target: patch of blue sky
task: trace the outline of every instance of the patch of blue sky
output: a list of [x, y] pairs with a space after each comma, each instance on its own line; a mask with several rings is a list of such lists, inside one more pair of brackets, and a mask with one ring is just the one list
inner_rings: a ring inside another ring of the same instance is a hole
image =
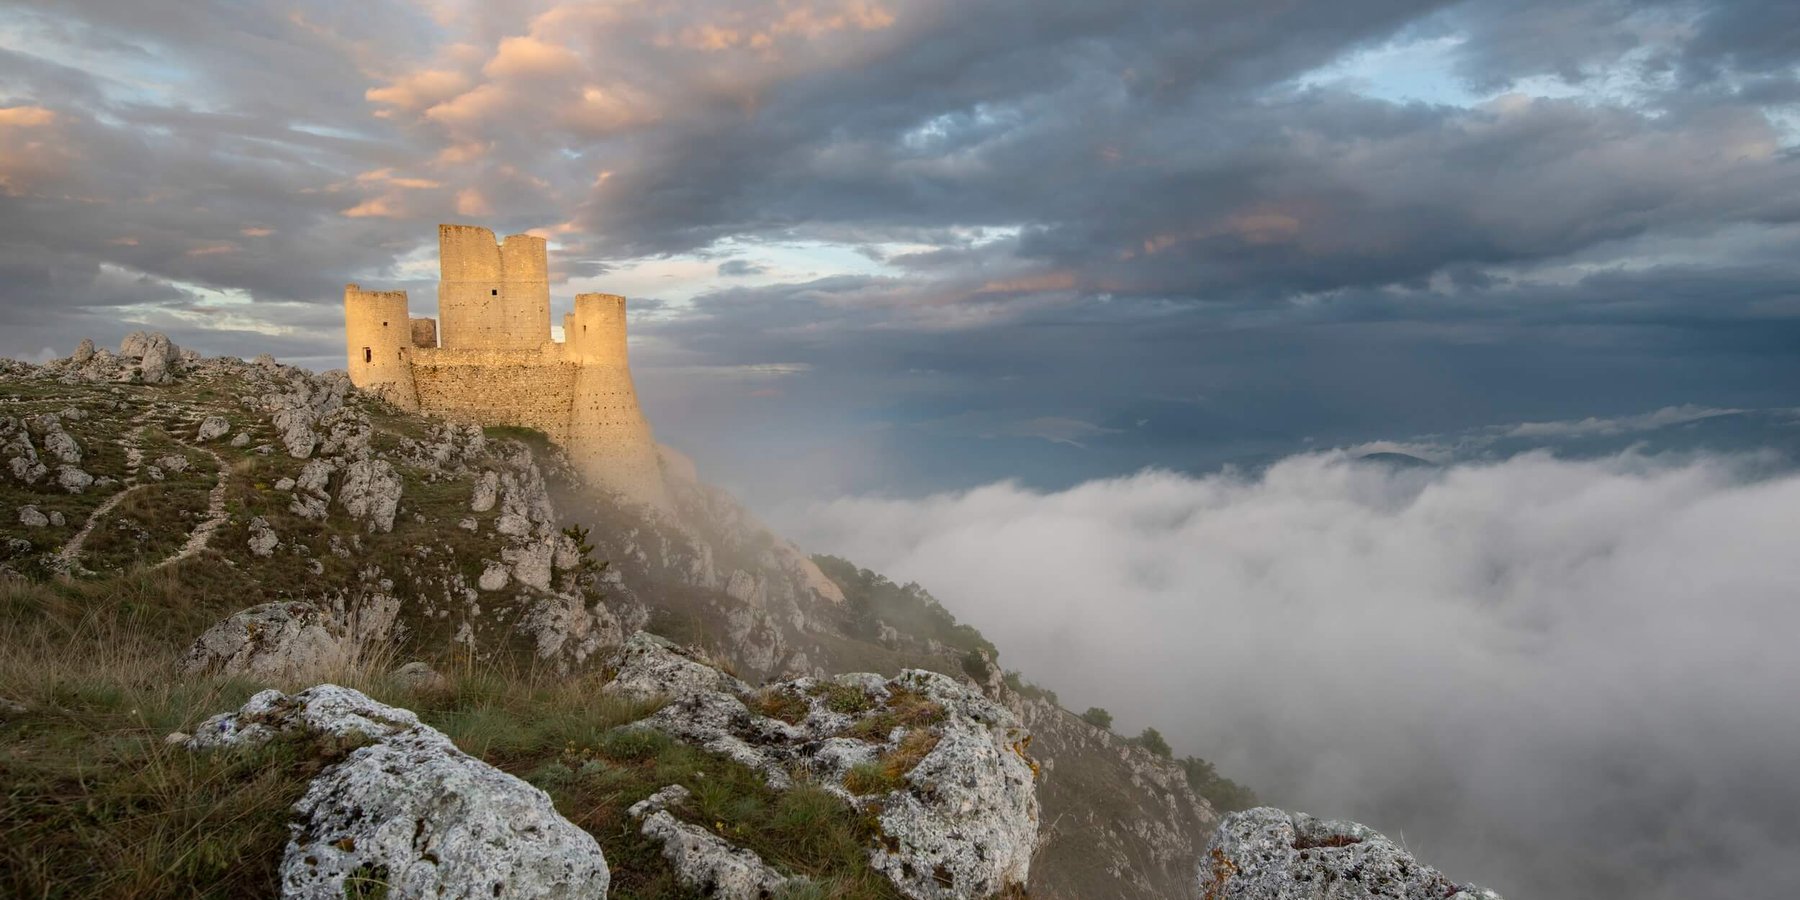
[[0, 16], [0, 49], [82, 71], [95, 79], [108, 103], [153, 106], [185, 105], [189, 108], [207, 109], [203, 98], [196, 96], [192, 89], [197, 82], [192, 73], [157, 53], [153, 47], [131, 44], [136, 53], [122, 53], [117, 46], [97, 46], [95, 42], [69, 41], [64, 38], [83, 34], [83, 26], [42, 13], [11, 12]]

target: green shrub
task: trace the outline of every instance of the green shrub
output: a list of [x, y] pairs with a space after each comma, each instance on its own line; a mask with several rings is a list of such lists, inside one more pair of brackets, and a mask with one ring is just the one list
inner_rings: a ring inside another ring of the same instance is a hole
[[1172, 749], [1161, 734], [1154, 727], [1146, 727], [1134, 741], [1139, 746], [1159, 756], [1166, 758], [1172, 758]]
[[1110, 730], [1113, 723], [1113, 717], [1106, 709], [1098, 707], [1090, 707], [1087, 711], [1081, 714], [1081, 718], [1088, 723], [1103, 730]]
[[1259, 805], [1259, 800], [1251, 789], [1219, 774], [1212, 763], [1198, 757], [1191, 756], [1179, 760], [1191, 788], [1210, 803], [1221, 814], [1253, 808]]

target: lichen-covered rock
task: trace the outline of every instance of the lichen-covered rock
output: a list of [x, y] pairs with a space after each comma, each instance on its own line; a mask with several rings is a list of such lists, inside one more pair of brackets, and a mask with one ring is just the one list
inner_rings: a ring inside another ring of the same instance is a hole
[[329, 482], [334, 468], [326, 460], [312, 459], [302, 469], [301, 473], [291, 486], [295, 497], [289, 506], [290, 512], [309, 520], [322, 521], [328, 517], [329, 507]]
[[144, 383], [156, 385], [173, 383], [176, 370], [182, 356], [180, 348], [162, 333], [137, 331], [127, 335], [121, 345], [119, 356], [138, 361], [138, 375]]
[[369, 532], [391, 532], [402, 491], [402, 481], [392, 464], [383, 459], [364, 459], [351, 463], [345, 468], [343, 481], [338, 494], [338, 501], [353, 517], [364, 521]]
[[55, 416], [44, 416], [50, 423], [41, 437], [40, 442], [46, 452], [64, 464], [77, 465], [82, 461], [83, 456], [81, 448], [75, 438], [62, 429], [60, 423]]
[[211, 627], [197, 639], [179, 665], [184, 674], [224, 674], [249, 676], [264, 679], [300, 679], [332, 672], [345, 666], [352, 658], [341, 623], [328, 609], [302, 601], [281, 601], [248, 608]]
[[1416, 862], [1410, 854], [1379, 833], [1357, 823], [1321, 820], [1264, 806], [1232, 814], [1222, 822], [1199, 866], [1199, 887], [1205, 900], [1502, 900], [1498, 894], [1479, 887], [1455, 883], [1436, 870]]
[[63, 465], [57, 469], [57, 484], [70, 494], [81, 494], [94, 483], [94, 476], [72, 465]]
[[640, 631], [631, 635], [608, 662], [616, 677], [604, 687], [605, 692], [637, 700], [665, 697], [675, 698], [697, 693], [721, 692], [739, 696], [749, 691], [748, 685], [699, 659], [684, 648], [654, 634]]
[[397, 668], [388, 676], [401, 686], [414, 691], [433, 691], [445, 689], [449, 684], [447, 679], [423, 661], [412, 661]]
[[499, 482], [497, 472], [489, 471], [481, 474], [476, 481], [473, 489], [470, 507], [471, 512], [486, 512], [493, 509], [497, 501]]
[[280, 871], [281, 897], [299, 900], [342, 900], [361, 878], [385, 886], [384, 896], [399, 898], [605, 898], [611, 875], [595, 839], [560, 816], [546, 793], [458, 750], [445, 735], [419, 722], [411, 711], [379, 704], [359, 692], [334, 685], [320, 685], [288, 697], [274, 690], [256, 694], [240, 711], [203, 722], [186, 746], [197, 749], [259, 743], [284, 732], [310, 732], [372, 741], [317, 777], [297, 805]]
[[810, 883], [806, 879], [784, 875], [767, 864], [753, 851], [735, 846], [704, 828], [681, 821], [668, 810], [685, 802], [692, 795], [681, 785], [671, 785], [630, 807], [629, 814], [640, 822], [640, 833], [660, 843], [662, 856], [671, 864], [678, 882], [702, 896], [731, 900], [761, 900], [797, 890]]
[[558, 669], [566, 671], [569, 665], [583, 663], [602, 649], [618, 647], [624, 639], [624, 629], [616, 616], [600, 601], [587, 602], [580, 594], [557, 593], [544, 596], [535, 601], [519, 620], [518, 627], [520, 633], [534, 639], [537, 658], [556, 661]]
[[190, 467], [190, 462], [186, 457], [181, 455], [172, 454], [159, 457], [154, 463], [166, 473], [183, 473]]
[[253, 555], [265, 558], [271, 556], [280, 542], [279, 538], [267, 520], [262, 515], [253, 518], [249, 526], [249, 537], [247, 543]]
[[50, 518], [33, 505], [20, 506], [18, 513], [18, 520], [21, 525], [34, 528], [48, 526], [51, 522]]
[[892, 680], [864, 672], [825, 679], [807, 678], [766, 686], [759, 693], [668, 641], [641, 632], [632, 636], [610, 662], [618, 677], [605, 690], [635, 698], [662, 696], [670, 701], [640, 725], [752, 767], [779, 791], [803, 776], [874, 816], [882, 839], [868, 850], [872, 867], [886, 875], [904, 896], [922, 900], [991, 896], [1026, 883], [1039, 828], [1034, 765], [1024, 751], [1030, 740], [1010, 711], [954, 679], [924, 670], [906, 670]]
[[1024, 750], [1029, 740], [1008, 711], [944, 675], [910, 669], [891, 681], [889, 687], [911, 690], [945, 706], [946, 713], [935, 748], [904, 776], [907, 788], [889, 793], [881, 802], [879, 824], [886, 843], [870, 853], [873, 867], [885, 874], [909, 897], [935, 899], [996, 895], [1011, 885], [1025, 885], [1038, 834], [1039, 807], [1035, 792], [1035, 772]]
[[217, 415], [205, 417], [197, 428], [196, 436], [199, 441], [205, 442], [214, 440], [227, 434], [231, 428], [230, 422], [223, 417]]
[[478, 587], [484, 591], [497, 591], [505, 588], [509, 582], [510, 578], [507, 567], [498, 562], [489, 561], [477, 581]]

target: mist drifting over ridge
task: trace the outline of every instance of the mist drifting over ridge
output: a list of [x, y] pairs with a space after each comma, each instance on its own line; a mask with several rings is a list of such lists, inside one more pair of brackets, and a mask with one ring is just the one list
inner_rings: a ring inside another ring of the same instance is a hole
[[1799, 477], [1758, 456], [1620, 454], [1575, 462], [1541, 453], [1437, 469], [1394, 469], [1334, 452], [1289, 457], [1256, 474], [1183, 475], [1154, 471], [1043, 493], [1005, 483], [918, 499], [847, 498], [784, 511], [775, 518], [800, 543], [923, 585], [1004, 648], [1006, 665], [1059, 692], [1067, 707], [1107, 706], [1127, 733], [1154, 724], [1183, 752], [1204, 755], [1278, 805], [1356, 819], [1405, 837], [1412, 849], [1510, 896], [1540, 898], [1788, 896], [1800, 891], [1800, 838], [1784, 825], [1800, 794], [1790, 772], [1800, 727], [1791, 698], [1800, 679], [1792, 638], [1800, 630]]

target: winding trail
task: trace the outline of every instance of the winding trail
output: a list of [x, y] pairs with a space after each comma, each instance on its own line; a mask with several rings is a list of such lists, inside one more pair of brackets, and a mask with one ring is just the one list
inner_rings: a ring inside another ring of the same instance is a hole
[[174, 554], [149, 567], [150, 570], [157, 570], [186, 560], [206, 549], [214, 533], [230, 518], [225, 505], [225, 494], [229, 484], [227, 466], [224, 459], [215, 451], [206, 447], [192, 447], [210, 455], [217, 465], [216, 483], [209, 492], [207, 518], [194, 528], [181, 549]]
[[[126, 456], [127, 471], [122, 483], [125, 487], [108, 498], [90, 514], [80, 530], [56, 553], [54, 567], [66, 576], [95, 574], [80, 563], [80, 556], [88, 539], [101, 520], [130, 495], [152, 485], [138, 481], [143, 459], [140, 441], [146, 426], [143, 421], [157, 409], [153, 407], [133, 417], [134, 426], [121, 441]], [[212, 458], [216, 466], [215, 483], [209, 492], [206, 518], [193, 529], [181, 548], [169, 556], [148, 566], [146, 570], [155, 571], [190, 559], [208, 547], [213, 536], [230, 518], [224, 500], [230, 481], [226, 460], [216, 450], [176, 439], [182, 446], [205, 453]]]
[[90, 514], [81, 527], [57, 552], [53, 566], [64, 575], [93, 574], [80, 564], [79, 557], [87, 540], [99, 522], [129, 495], [146, 486], [136, 482], [143, 455], [139, 442], [146, 426], [140, 423], [148, 415], [147, 411], [133, 418], [134, 425], [121, 441], [127, 460], [127, 474], [122, 483], [126, 486], [108, 498]]

